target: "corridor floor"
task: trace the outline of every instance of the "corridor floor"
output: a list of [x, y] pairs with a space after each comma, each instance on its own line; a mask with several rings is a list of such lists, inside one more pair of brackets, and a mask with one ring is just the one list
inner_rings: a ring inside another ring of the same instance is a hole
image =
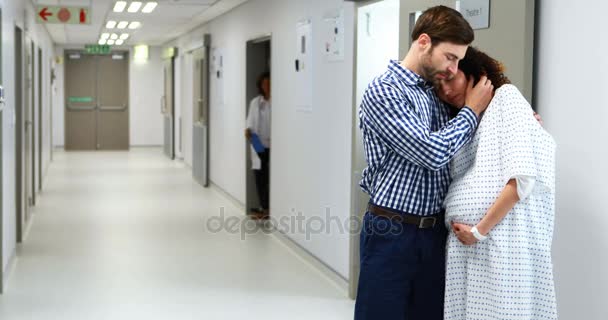
[[224, 212], [226, 216], [243, 216], [242, 212], [217, 191], [200, 187], [192, 178], [190, 170], [179, 162], [166, 159], [160, 149], [150, 148], [121, 152], [77, 153], [56, 152], [45, 181], [45, 187], [33, 212], [33, 220], [25, 242], [19, 246], [14, 270], [10, 276], [5, 294], [0, 296], [0, 320], [25, 319], [211, 319], [351, 319], [354, 303], [318, 272], [302, 261], [272, 236], [261, 232], [246, 235], [243, 241], [240, 233], [214, 232], [209, 227], [209, 219]]

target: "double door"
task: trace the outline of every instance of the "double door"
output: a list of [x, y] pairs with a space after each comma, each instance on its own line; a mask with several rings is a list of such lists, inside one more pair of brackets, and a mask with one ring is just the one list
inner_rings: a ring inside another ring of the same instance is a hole
[[65, 93], [65, 109], [66, 121], [65, 150], [129, 150], [129, 105], [128, 54], [124, 52], [119, 52], [108, 55], [88, 55], [78, 52], [66, 52], [65, 79], [66, 86]]

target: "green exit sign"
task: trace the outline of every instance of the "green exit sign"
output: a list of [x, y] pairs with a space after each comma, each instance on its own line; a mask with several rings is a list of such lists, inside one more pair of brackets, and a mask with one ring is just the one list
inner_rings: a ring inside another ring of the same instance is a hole
[[93, 44], [89, 45], [85, 45], [85, 53], [90, 54], [110, 54], [111, 49], [110, 45], [104, 45]]

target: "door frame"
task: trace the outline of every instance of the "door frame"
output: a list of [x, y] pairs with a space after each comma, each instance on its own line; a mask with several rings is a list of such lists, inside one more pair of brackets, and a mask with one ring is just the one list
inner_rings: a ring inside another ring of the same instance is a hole
[[[248, 96], [247, 92], [250, 85], [252, 85], [250, 77], [249, 64], [249, 52], [248, 52], [250, 45], [265, 43], [269, 43], [269, 48], [270, 62], [269, 60], [270, 69], [271, 91], [272, 93], [272, 77], [273, 79], [272, 55], [273, 35], [272, 33], [268, 33], [251, 38], [245, 42], [245, 67], [246, 71], [245, 80], [245, 116], [247, 117], [249, 111], [249, 107], [252, 97]], [[245, 154], [245, 182], [244, 186], [245, 190], [245, 214], [249, 216], [251, 208], [256, 204], [259, 204], [259, 200], [253, 195], [257, 196], [257, 188], [255, 182], [255, 178], [251, 168], [251, 147], [249, 142], [244, 138]], [[269, 199], [272, 199], [271, 193], [272, 169], [272, 162], [269, 158]], [[252, 79], [256, 79], [259, 73], [253, 75]], [[256, 192], [250, 192], [252, 187]], [[272, 127], [272, 119], [271, 121], [271, 129]], [[256, 199], [252, 199], [253, 196]]]
[[[178, 54], [178, 50], [177, 47], [166, 47], [163, 51], [161, 56], [164, 70], [166, 66], [165, 64], [169, 63], [171, 67], [171, 81], [170, 85], [171, 95], [170, 124], [171, 125], [170, 132], [170, 145], [168, 157], [172, 160], [175, 160], [176, 154], [175, 137], [176, 137], [175, 114], [175, 93], [176, 95], [175, 86], [175, 59]], [[167, 99], [165, 90], [166, 78], [163, 79], [163, 94], [161, 97], [161, 112], [164, 117], [166, 117], [168, 113], [166, 111]], [[165, 133], [165, 126], [163, 123], [163, 141]], [[164, 72], [164, 77], [168, 75]], [[162, 119], [164, 124], [166, 119]]]
[[[210, 141], [210, 83], [211, 79], [210, 75], [211, 55], [211, 34], [204, 34], [203, 39], [202, 46], [194, 49], [190, 51], [193, 65], [196, 66], [202, 59], [203, 63], [200, 67], [200, 73], [196, 73], [198, 68], [194, 67], [193, 84], [197, 84], [201, 87], [198, 88], [200, 99], [196, 96], [197, 89], [193, 87], [192, 95], [193, 99], [192, 103], [192, 154], [193, 174], [195, 179], [205, 188], [209, 187], [210, 181], [209, 175], [210, 173], [210, 149], [209, 145]], [[198, 149], [195, 142], [201, 142], [196, 140], [197, 134], [197, 128], [202, 130], [204, 137], [204, 147], [203, 172], [199, 172], [200, 158], [199, 160], [194, 152]], [[198, 81], [194, 80], [198, 77]], [[201, 178], [200, 174], [204, 175]]]

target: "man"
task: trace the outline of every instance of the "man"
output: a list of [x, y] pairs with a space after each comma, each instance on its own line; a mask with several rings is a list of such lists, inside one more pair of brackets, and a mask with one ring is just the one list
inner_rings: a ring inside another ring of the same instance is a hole
[[450, 78], [456, 73], [459, 60], [463, 58], [469, 45], [474, 40], [474, 31], [459, 12], [444, 6], [429, 8], [420, 16], [412, 32], [412, 46], [402, 62], [391, 61], [387, 72], [372, 81], [365, 92], [359, 114], [368, 167], [364, 171], [360, 187], [372, 197], [363, 222], [360, 249], [361, 267], [355, 313], [355, 320], [376, 319], [438, 320], [443, 318], [444, 281], [445, 277], [445, 244], [447, 232], [443, 221], [442, 204], [450, 182], [448, 162], [470, 140], [477, 126], [479, 117], [491, 100], [492, 85], [484, 76], [475, 87], [470, 83], [465, 97], [466, 105], [452, 121], [447, 109], [434, 94], [432, 82]]
[[269, 172], [270, 146], [271, 128], [270, 124], [271, 118], [271, 110], [270, 73], [266, 72], [259, 76], [256, 84], [258, 89], [259, 95], [251, 100], [247, 120], [247, 126], [245, 133], [247, 140], [251, 142], [253, 133], [257, 136], [258, 140], [263, 146], [263, 151], [252, 152], [252, 161], [258, 164], [253, 164], [257, 191], [261, 207], [261, 210], [252, 213], [252, 218], [257, 219], [265, 219], [269, 218]]

